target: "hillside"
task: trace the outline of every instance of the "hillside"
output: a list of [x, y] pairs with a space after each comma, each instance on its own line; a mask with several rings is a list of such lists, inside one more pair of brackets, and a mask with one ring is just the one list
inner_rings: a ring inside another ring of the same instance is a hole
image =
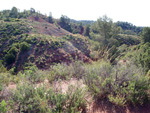
[[47, 35], [53, 36], [60, 37], [67, 35], [71, 35], [71, 33], [65, 30], [57, 25], [57, 26], [48, 22], [45, 20], [39, 17], [40, 18], [38, 18], [34, 16], [29, 16], [25, 21], [31, 26], [28, 26], [32, 28], [32, 31], [30, 31], [30, 34], [35, 33], [37, 33]]
[[150, 27], [141, 28], [143, 27], [138, 27], [126, 22], [120, 22], [116, 23], [110, 18], [105, 15], [97, 19], [97, 21], [78, 21], [69, 19], [68, 17], [63, 15], [58, 19], [53, 18], [51, 14], [47, 16], [35, 11], [35, 9], [25, 10], [21, 13], [15, 6], [10, 10], [6, 10], [0, 11], [0, 113], [78, 113], [149, 113], [150, 99]]
[[130, 23], [126, 22], [121, 22], [119, 21], [116, 23], [118, 27], [119, 25], [123, 30], [123, 34], [134, 35], [140, 35], [141, 31], [142, 33], [143, 27], [138, 27]]
[[32, 16], [30, 16], [25, 19], [17, 19], [13, 21], [1, 21], [0, 28], [1, 28], [0, 33], [1, 44], [0, 55], [0, 59], [6, 67], [7, 66], [9, 70], [13, 67], [17, 72], [25, 68], [25, 66], [31, 65], [35, 65], [40, 68], [43, 69], [48, 69], [52, 64], [57, 63], [65, 62], [68, 63], [72, 61], [74, 59], [79, 59], [84, 61], [85, 62], [91, 62], [90, 57], [89, 59], [90, 49], [88, 43], [85, 38], [79, 35], [74, 35], [71, 33], [65, 30], [58, 25], [47, 22], [47, 21], [40, 17]]

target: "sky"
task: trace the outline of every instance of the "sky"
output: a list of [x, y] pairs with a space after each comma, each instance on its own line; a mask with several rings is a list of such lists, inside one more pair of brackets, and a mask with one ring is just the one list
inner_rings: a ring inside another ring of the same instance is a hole
[[120, 21], [128, 22], [133, 24], [137, 26], [149, 26], [150, 28], [150, 8], [149, 3], [150, 5], [150, 0], [0, 0], [0, 10], [10, 9], [15, 6], [16, 7], [22, 11], [25, 9], [28, 10], [33, 7], [36, 11], [40, 11], [40, 13], [49, 15], [50, 11], [51, 12], [53, 17], [55, 18], [59, 18], [62, 16], [60, 15], [65, 15], [72, 19], [79, 20], [96, 20], [104, 15], [106, 15], [110, 18], [115, 22]]

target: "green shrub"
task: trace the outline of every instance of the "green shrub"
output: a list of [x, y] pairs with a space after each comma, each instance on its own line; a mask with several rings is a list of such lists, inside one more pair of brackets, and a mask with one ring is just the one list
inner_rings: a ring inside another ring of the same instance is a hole
[[[47, 113], [78, 113], [81, 109], [85, 109], [86, 107], [86, 101], [84, 97], [85, 95], [85, 90], [81, 89], [82, 88], [70, 86], [66, 94], [61, 93], [61, 91], [55, 90], [51, 88], [47, 89], [43, 86], [38, 86], [38, 87], [30, 83], [26, 82], [23, 82], [19, 84], [18, 83], [17, 88], [13, 93], [10, 100], [9, 101], [10, 106], [13, 112], [30, 112], [36, 113], [34, 112]], [[14, 107], [15, 106], [17, 107]]]
[[135, 52], [137, 53], [134, 53], [133, 59], [136, 65], [140, 65], [139, 64], [143, 67], [145, 73], [148, 72], [149, 68], [150, 70], [150, 43], [148, 42], [146, 43], [145, 44], [140, 46], [140, 48]]
[[19, 51], [18, 50], [14, 45], [8, 52], [9, 53], [13, 53], [11, 54], [17, 55], [15, 54]]
[[7, 84], [11, 81], [11, 77], [12, 77], [9, 73], [5, 72], [6, 73], [0, 73], [0, 85], [3, 84], [9, 85]]
[[111, 67], [110, 63], [108, 63], [101, 61], [103, 62], [99, 62], [92, 64], [94, 65], [88, 65], [86, 69], [87, 69], [86, 72], [86, 76], [84, 78], [86, 84], [93, 95], [97, 98], [101, 98], [107, 96], [108, 93], [111, 92], [111, 87], [112, 77], [111, 72], [112, 74], [112, 65]]
[[150, 28], [149, 27], [145, 27], [142, 32], [141, 34], [142, 40], [141, 39], [142, 43], [146, 43], [149, 42], [150, 44]]
[[6, 62], [7, 65], [12, 64], [14, 61], [15, 63], [15, 55], [11, 54], [13, 53], [9, 53], [7, 54], [6, 54], [4, 58]]
[[28, 70], [25, 71], [24, 75], [26, 79], [33, 83], [42, 82], [44, 81], [46, 76], [44, 71], [40, 70], [37, 70], [39, 69], [35, 66], [30, 67]]
[[86, 109], [86, 105], [85, 94], [86, 94], [85, 90], [80, 88], [77, 86], [69, 86], [69, 88], [66, 93], [67, 94], [62, 94], [61, 92], [49, 90], [47, 93], [47, 100], [49, 100], [49, 104], [51, 105], [52, 112], [55, 113], [79, 113], [80, 110], [84, 110]]
[[4, 66], [0, 64], [0, 73], [8, 72], [7, 71], [7, 70]]
[[114, 65], [116, 66], [111, 66], [110, 63], [106, 62], [100, 62], [99, 64], [95, 64], [91, 66], [89, 66], [87, 73], [85, 77], [85, 83], [87, 84], [88, 88], [94, 96], [96, 99], [105, 98], [106, 98], [111, 102], [117, 105], [122, 106], [123, 106], [128, 103], [135, 105], [138, 104], [142, 105], [146, 102], [148, 101], [148, 95], [147, 91], [149, 88], [150, 77], [148, 76], [144, 76], [142, 69], [136, 67], [134, 64], [130, 63], [126, 63], [126, 65], [122, 64]]
[[76, 113], [80, 111], [78, 110], [85, 110], [87, 105], [86, 104], [85, 96], [86, 94], [86, 89], [85, 91], [83, 87], [83, 89], [79, 88], [79, 86], [70, 86], [67, 92], [66, 93], [67, 102], [66, 100], [66, 106], [67, 110], [66, 108], [66, 113]]
[[5, 113], [9, 110], [7, 108], [7, 104], [4, 99], [0, 104], [0, 113]]
[[118, 106], [124, 106], [126, 103], [126, 98], [123, 96], [118, 94], [114, 96], [115, 95], [112, 94], [108, 95], [108, 98], [110, 102]]
[[[149, 99], [148, 96], [148, 92], [147, 92], [149, 89], [149, 77], [147, 76], [143, 77], [145, 76], [141, 77], [143, 76], [140, 77], [135, 81], [130, 82], [130, 83], [128, 87], [128, 93], [126, 98], [128, 102], [132, 103], [134, 105], [138, 104], [142, 105], [146, 103]], [[134, 79], [136, 79], [135, 77]]]
[[51, 67], [50, 75], [54, 77], [56, 78], [54, 79], [66, 79], [68, 75], [69, 77], [70, 73], [71, 72], [69, 72], [67, 64], [62, 64], [64, 63], [60, 64], [61, 63], [54, 65]]
[[85, 75], [85, 70], [83, 64], [84, 63], [80, 61], [77, 61], [73, 62], [68, 65], [66, 63], [56, 64], [52, 66], [51, 67], [49, 75], [49, 80], [50, 78], [51, 80], [50, 76], [51, 78], [52, 76], [52, 80], [57, 79], [57, 80], [60, 79], [67, 79], [72, 77], [81, 78]]
[[144, 71], [145, 75], [147, 73], [150, 68], [150, 56], [149, 58], [150, 54], [150, 43], [148, 42], [144, 44], [140, 44], [132, 47], [133, 48], [129, 47], [131, 48], [128, 47], [122, 55], [123, 57], [121, 58], [131, 60], [138, 68], [142, 67]]
[[48, 94], [47, 99], [50, 101], [48, 101], [50, 106], [51, 106], [52, 113], [63, 113], [65, 111], [65, 107], [64, 107], [66, 103], [66, 96], [63, 94], [59, 92], [57, 92], [57, 93], [52, 91], [51, 89], [49, 92], [48, 90]]
[[85, 75], [85, 70], [84, 63], [82, 61], [78, 61], [77, 60], [73, 61], [69, 66], [68, 64], [68, 70], [71, 74], [73, 78], [74, 77], [80, 79], [84, 77]]
[[1, 84], [0, 87], [0, 93], [3, 89], [3, 84]]
[[43, 40], [42, 39], [39, 43], [41, 47], [42, 46], [45, 45], [45, 41]]
[[[14, 112], [31, 112], [29, 113], [34, 112], [34, 113], [37, 112], [44, 113], [50, 111], [50, 110], [47, 103], [46, 96], [45, 94], [46, 90], [45, 88], [41, 86], [39, 87], [35, 87], [35, 86], [31, 84], [26, 82], [27, 83], [23, 83], [23, 82], [17, 85], [17, 89], [14, 92], [10, 100], [10, 104]], [[13, 107], [16, 106], [18, 107]]]
[[24, 42], [23, 41], [20, 45], [20, 48], [22, 52], [29, 50], [30, 47], [28, 43]]

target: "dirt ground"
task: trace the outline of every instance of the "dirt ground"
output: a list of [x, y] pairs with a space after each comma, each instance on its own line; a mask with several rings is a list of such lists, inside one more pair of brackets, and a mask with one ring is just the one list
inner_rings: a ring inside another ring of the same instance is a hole
[[[135, 106], [118, 107], [114, 105], [108, 101], [106, 99], [97, 101], [93, 101], [92, 97], [88, 94], [84, 96], [87, 101], [87, 108], [86, 113], [150, 113], [150, 103], [147, 104], [143, 106], [139, 106], [133, 107]], [[55, 81], [57, 82], [55, 82], [53, 87], [54, 87], [59, 90], [61, 90], [64, 94], [67, 91], [69, 86], [71, 85], [75, 86], [79, 86], [81, 88], [86, 88], [86, 85], [84, 84], [82, 79], [80, 80], [79, 80], [75, 78], [71, 78], [69, 81], [65, 80]], [[5, 93], [6, 93], [11, 89], [16, 89], [16, 84], [12, 83], [11, 83], [6, 87]], [[36, 84], [37, 86], [37, 87], [41, 85], [45, 85], [48, 88], [50, 84], [48, 80], [45, 80], [44, 82]]]

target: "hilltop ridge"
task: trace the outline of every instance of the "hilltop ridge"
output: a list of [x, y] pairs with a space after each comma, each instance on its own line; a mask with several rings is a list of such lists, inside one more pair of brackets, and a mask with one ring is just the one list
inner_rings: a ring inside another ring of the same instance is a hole
[[32, 13], [28, 15], [24, 18], [20, 17], [19, 19], [13, 17], [5, 18], [1, 21], [0, 28], [1, 26], [0, 35], [1, 48], [0, 51], [0, 59], [5, 66], [9, 69], [13, 68], [17, 73], [20, 69], [21, 70], [30, 65], [36, 65], [38, 68], [43, 69], [48, 69], [52, 64], [57, 63], [65, 62], [68, 63], [72, 61], [73, 59], [75, 60], [79, 59], [84, 61], [85, 62], [91, 62], [91, 59], [89, 58], [90, 50], [89, 45], [85, 38], [83, 36], [79, 35], [75, 35], [64, 29], [57, 23], [55, 22], [51, 22], [51, 24], [48, 20], [48, 17], [41, 14], [37, 14], [36, 12], [33, 13], [29, 12]]

